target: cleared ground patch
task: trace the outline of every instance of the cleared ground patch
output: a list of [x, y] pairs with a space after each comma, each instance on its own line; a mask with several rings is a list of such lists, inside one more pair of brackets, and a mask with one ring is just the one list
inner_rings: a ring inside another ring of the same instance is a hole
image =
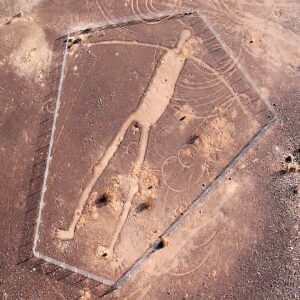
[[[60, 40], [67, 47], [64, 55], [57, 57], [62, 71], [61, 85], [54, 106], [48, 109], [52, 137], [50, 141], [50, 156], [46, 157], [48, 169], [42, 190], [42, 202], [34, 247], [37, 254], [79, 269], [87, 276], [113, 284], [144, 254], [166, 244], [167, 238], [160, 242], [161, 237], [176, 229], [178, 224], [203, 200], [203, 195], [207, 194], [266, 127], [274, 119], [265, 102], [261, 100], [254, 87], [245, 74], [224, 48], [222, 43], [197, 13], [167, 17], [149, 20], [135, 19], [103, 28], [87, 29]], [[48, 142], [51, 135], [45, 135]], [[43, 175], [36, 180], [42, 181]]]

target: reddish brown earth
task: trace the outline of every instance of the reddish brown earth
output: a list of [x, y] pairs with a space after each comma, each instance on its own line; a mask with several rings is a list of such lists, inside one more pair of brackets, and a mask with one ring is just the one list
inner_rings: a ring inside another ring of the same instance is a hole
[[[297, 299], [299, 292], [299, 246], [298, 237], [299, 215], [299, 137], [298, 118], [300, 111], [299, 71], [300, 57], [298, 48], [300, 27], [299, 22], [300, 8], [296, 1], [277, 3], [273, 1], [255, 2], [240, 1], [237, 5], [227, 1], [195, 1], [192, 5], [198, 7], [208, 18], [245, 67], [274, 107], [279, 118], [273, 126], [223, 180], [219, 187], [212, 192], [201, 206], [191, 214], [181, 227], [169, 236], [164, 248], [154, 253], [119, 289], [105, 297], [113, 299], [167, 298], [174, 299]], [[99, 4], [95, 1], [78, 2], [70, 1], [32, 1], [26, 4], [21, 1], [0, 4], [1, 18], [0, 82], [1, 106], [1, 200], [0, 204], [2, 241], [1, 246], [0, 292], [3, 299], [72, 299], [89, 283], [84, 281], [76, 285], [66, 284], [44, 275], [36, 269], [29, 269], [16, 265], [29, 186], [42, 109], [42, 103], [49, 90], [51, 59], [55, 39], [69, 31], [97, 25], [98, 21], [117, 18], [141, 12], [175, 8], [181, 4], [187, 6], [190, 2], [169, 1], [165, 2], [119, 1]], [[84, 153], [98, 150], [92, 146], [96, 137], [92, 136], [81, 146]], [[148, 63], [141, 67], [137, 55], [134, 66], [146, 74]], [[82, 134], [94, 132], [87, 126], [77, 128]], [[151, 221], [146, 215], [157, 211], [142, 211], [142, 220]], [[72, 126], [76, 123], [76, 117], [83, 114], [78, 106]], [[58, 218], [67, 212], [62, 208], [54, 217]], [[22, 11], [22, 15], [9, 22], [9, 18]], [[92, 121], [93, 116], [83, 115], [87, 122]], [[134, 137], [131, 133], [123, 142], [127, 143]], [[57, 222], [51, 217], [48, 222], [52, 226]], [[56, 164], [67, 163], [62, 157]], [[88, 237], [83, 232], [87, 225], [81, 228], [83, 237]], [[45, 231], [45, 238], [51, 240], [50, 235]], [[241, 126], [248, 120], [237, 121]], [[91, 127], [102, 124], [97, 120]], [[147, 51], [138, 55], [146, 57]], [[87, 111], [93, 114], [93, 106]], [[138, 228], [133, 225], [128, 231]], [[107, 97], [111, 88], [108, 84]], [[155, 210], [160, 207], [155, 202]], [[95, 98], [99, 91], [94, 90]], [[132, 92], [138, 92], [133, 86]], [[127, 167], [118, 166], [118, 170]], [[106, 60], [108, 70], [110, 65]]]

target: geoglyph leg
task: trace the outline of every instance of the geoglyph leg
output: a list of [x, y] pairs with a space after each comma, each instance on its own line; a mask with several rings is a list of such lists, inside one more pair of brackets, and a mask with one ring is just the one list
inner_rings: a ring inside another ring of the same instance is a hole
[[98, 179], [106, 168], [109, 162], [117, 150], [125, 135], [130, 125], [134, 120], [134, 114], [132, 114], [123, 124], [114, 139], [108, 147], [104, 154], [99, 161], [95, 163], [93, 167], [92, 174], [90, 178], [84, 187], [82, 191], [76, 208], [74, 212], [73, 218], [68, 230], [57, 229], [56, 234], [57, 237], [62, 240], [68, 240], [73, 239], [75, 234], [76, 226], [79, 220], [85, 205], [88, 199], [89, 195]]
[[137, 159], [134, 166], [134, 174], [133, 174], [129, 191], [126, 201], [124, 205], [122, 213], [117, 223], [116, 228], [109, 247], [109, 253], [113, 253], [115, 245], [122, 230], [125, 222], [128, 216], [132, 204], [132, 200], [138, 191], [139, 187], [138, 177], [139, 179], [139, 173], [144, 162], [145, 157], [148, 144], [149, 134], [150, 130], [150, 126], [141, 126], [141, 135], [139, 145], [139, 151]]

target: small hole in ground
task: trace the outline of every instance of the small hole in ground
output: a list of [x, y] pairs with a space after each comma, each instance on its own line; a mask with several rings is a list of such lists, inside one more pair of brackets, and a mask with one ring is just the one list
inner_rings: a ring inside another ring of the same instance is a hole
[[141, 203], [137, 208], [137, 212], [141, 212], [145, 210], [149, 210], [153, 208], [154, 206], [154, 199], [150, 196], [148, 196], [145, 201], [146, 202]]
[[188, 143], [190, 144], [194, 144], [199, 140], [199, 136], [198, 135], [194, 135], [189, 139]]
[[180, 118], [180, 121], [182, 121], [186, 119], [186, 116], [184, 116]]
[[288, 156], [285, 158], [285, 162], [289, 163], [292, 162], [292, 156], [288, 155], [290, 156]]
[[88, 29], [85, 29], [80, 33], [85, 34], [86, 34], [91, 32], [91, 28], [86, 28]]
[[81, 42], [81, 38], [78, 38], [74, 40], [71, 38], [70, 38], [68, 42], [69, 43], [67, 48], [70, 49], [71, 49], [73, 45], [78, 44]]
[[168, 244], [168, 240], [165, 238], [161, 238], [161, 240], [157, 246], [156, 249], [159, 250], [167, 246]]
[[285, 175], [287, 173], [286, 170], [280, 170], [279, 174], [281, 175]]
[[95, 203], [97, 208], [100, 208], [108, 204], [109, 202], [109, 197], [105, 192], [104, 194], [100, 196], [100, 197], [96, 199]]
[[144, 203], [139, 204], [137, 208], [137, 212], [141, 212], [145, 210], [149, 209], [149, 205], [147, 203], [143, 202]]
[[78, 38], [74, 40], [73, 43], [74, 44], [79, 44], [81, 40], [81, 38]]

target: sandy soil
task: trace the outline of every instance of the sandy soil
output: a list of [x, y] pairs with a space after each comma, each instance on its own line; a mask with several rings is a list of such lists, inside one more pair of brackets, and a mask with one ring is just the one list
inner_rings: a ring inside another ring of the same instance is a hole
[[[118, 291], [108, 296], [113, 299], [167, 298], [174, 299], [297, 299], [299, 292], [299, 192], [298, 151], [300, 147], [298, 122], [300, 93], [299, 85], [300, 55], [300, 5], [295, 1], [149, 1], [130, 1], [52, 1], [0, 1], [0, 32], [1, 48], [0, 52], [1, 158], [1, 192], [0, 205], [2, 241], [0, 248], [0, 295], [4, 299], [72, 299], [82, 287], [63, 284], [34, 270], [29, 270], [16, 265], [33, 159], [38, 132], [42, 100], [47, 91], [47, 84], [54, 40], [70, 30], [95, 25], [102, 20], [112, 20], [123, 16], [176, 8], [180, 6], [191, 6], [199, 8], [202, 14], [206, 15], [215, 28], [258, 84], [263, 94], [273, 105], [278, 115], [277, 122], [241, 162], [201, 208], [198, 214], [191, 216], [190, 229], [185, 233], [174, 233], [166, 247], [158, 252]], [[167, 248], [175, 254], [169, 257], [165, 255]], [[223, 124], [219, 123], [213, 124], [217, 128]], [[21, 16], [11, 19], [21, 12]], [[181, 240], [175, 244], [171, 240]]]

